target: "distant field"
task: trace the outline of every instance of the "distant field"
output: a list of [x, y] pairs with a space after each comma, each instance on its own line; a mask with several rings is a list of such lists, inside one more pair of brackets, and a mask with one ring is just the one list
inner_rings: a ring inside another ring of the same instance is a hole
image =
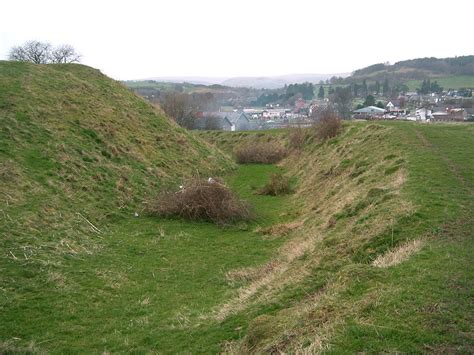
[[[443, 77], [432, 79], [432, 81], [436, 80], [439, 84], [441, 86], [445, 89], [474, 88], [474, 76], [464, 75], [466, 76], [455, 76]], [[418, 80], [411, 80], [406, 82], [406, 84], [412, 92], [417, 89], [421, 87], [422, 81]]]

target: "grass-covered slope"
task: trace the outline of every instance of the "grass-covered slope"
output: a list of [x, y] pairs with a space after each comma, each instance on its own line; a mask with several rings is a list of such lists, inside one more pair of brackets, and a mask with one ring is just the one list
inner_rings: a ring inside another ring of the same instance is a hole
[[[255, 205], [256, 221], [222, 229], [211, 224], [132, 215], [161, 185], [193, 173], [211, 174], [232, 165], [221, 153], [171, 123], [160, 113], [119, 84], [84, 66], [38, 66], [0, 62], [0, 256], [0, 352], [102, 353], [131, 352], [143, 353], [296, 352], [370, 353], [387, 352], [473, 352], [473, 271], [472, 267], [474, 194], [473, 125], [423, 125], [408, 123], [349, 123], [340, 136], [321, 143], [310, 133], [300, 152], [295, 151], [277, 167], [270, 165], [243, 165], [225, 178], [232, 188]], [[200, 133], [230, 154], [235, 146], [255, 141], [287, 143], [287, 131], [271, 132]], [[298, 182], [294, 196], [261, 196], [254, 193], [277, 171], [284, 171]]]
[[103, 75], [97, 70], [81, 65], [35, 65], [26, 63], [0, 62], [0, 191], [1, 207], [0, 228], [2, 257], [16, 260], [21, 257], [27, 263], [47, 262], [56, 255], [72, 253], [92, 253], [97, 246], [101, 228], [117, 217], [142, 211], [144, 200], [156, 193], [162, 184], [185, 175], [195, 174], [199, 171], [206, 174], [219, 173], [232, 165], [222, 153], [177, 126], [160, 111], [132, 93], [121, 84]]
[[373, 352], [436, 352], [471, 351], [474, 343], [472, 335], [473, 313], [472, 308], [474, 275], [470, 266], [474, 249], [472, 214], [474, 210], [474, 195], [473, 126], [426, 126], [410, 124], [375, 124], [364, 123], [347, 125], [340, 137], [324, 143], [309, 140], [301, 155], [288, 160], [290, 172], [298, 177], [300, 186], [293, 200], [293, 208], [300, 216], [287, 225], [292, 231], [278, 253], [268, 262], [257, 269], [243, 269], [236, 273], [247, 282], [236, 295], [216, 310], [215, 318], [224, 321], [236, 314], [249, 313], [254, 315], [243, 338], [228, 347], [234, 352], [315, 352], [328, 351], [336, 353]]

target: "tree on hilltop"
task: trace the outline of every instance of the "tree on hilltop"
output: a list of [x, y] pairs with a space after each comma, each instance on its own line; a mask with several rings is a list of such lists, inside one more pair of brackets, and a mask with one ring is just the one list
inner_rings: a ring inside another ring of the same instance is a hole
[[81, 55], [77, 53], [71, 45], [66, 44], [53, 48], [51, 44], [47, 42], [33, 41], [29, 41], [20, 46], [15, 46], [10, 49], [9, 56], [9, 60], [15, 61], [28, 62], [36, 64], [65, 63], [70, 63], [79, 62]]
[[57, 47], [53, 49], [51, 53], [52, 61], [54, 63], [70, 63], [79, 62], [81, 57], [81, 55], [76, 52], [74, 48], [70, 45], [66, 44]]

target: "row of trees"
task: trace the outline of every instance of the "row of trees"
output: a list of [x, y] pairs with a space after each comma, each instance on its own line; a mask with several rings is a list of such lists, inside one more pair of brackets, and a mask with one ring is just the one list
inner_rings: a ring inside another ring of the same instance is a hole
[[291, 84], [287, 86], [285, 86], [286, 92], [286, 97], [289, 98], [298, 94], [302, 94], [301, 95], [304, 100], [309, 100], [313, 99], [314, 95], [314, 85], [311, 83], [304, 83], [300, 84]]
[[9, 54], [9, 60], [25, 62], [30, 62], [36, 64], [63, 63], [70, 63], [79, 62], [81, 57], [71, 45], [66, 44], [54, 47], [48, 42], [33, 41], [29, 41], [20, 46], [11, 47]]
[[443, 87], [440, 86], [437, 82], [438, 81], [431, 82], [430, 79], [424, 79], [422, 83], [421, 88], [417, 89], [417, 92], [420, 94], [440, 93], [443, 91]]
[[255, 100], [251, 102], [251, 106], [264, 106], [271, 103], [278, 103], [283, 105], [288, 104], [294, 104], [295, 100], [299, 98], [303, 98], [305, 100], [312, 100], [314, 97], [314, 85], [311, 83], [305, 82], [307, 83], [285, 85], [282, 89], [275, 89], [270, 92], [263, 93]]

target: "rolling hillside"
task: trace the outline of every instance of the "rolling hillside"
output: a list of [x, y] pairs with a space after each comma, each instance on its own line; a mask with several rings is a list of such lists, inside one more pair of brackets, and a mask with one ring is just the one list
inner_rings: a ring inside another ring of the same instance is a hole
[[351, 76], [346, 79], [347, 82], [358, 82], [364, 80], [373, 81], [378, 80], [381, 82], [386, 78], [393, 82], [407, 84], [410, 89], [413, 90], [420, 87], [420, 81], [427, 79], [433, 79], [438, 81], [442, 87], [449, 89], [470, 88], [474, 87], [474, 56], [463, 56], [452, 58], [423, 58], [401, 61], [391, 65], [381, 63], [372, 65], [355, 71]]

